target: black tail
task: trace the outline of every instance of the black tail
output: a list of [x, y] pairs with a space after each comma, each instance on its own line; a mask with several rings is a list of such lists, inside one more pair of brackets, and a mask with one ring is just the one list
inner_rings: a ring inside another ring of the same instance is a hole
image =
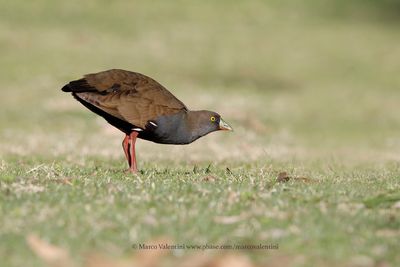
[[64, 92], [72, 92], [72, 90], [69, 84], [65, 84], [67, 85], [63, 86], [61, 90]]
[[65, 85], [61, 90], [65, 92], [73, 92], [77, 93], [86, 92], [100, 92], [95, 88], [91, 86], [87, 83], [86, 79], [83, 78], [78, 80], [72, 81]]

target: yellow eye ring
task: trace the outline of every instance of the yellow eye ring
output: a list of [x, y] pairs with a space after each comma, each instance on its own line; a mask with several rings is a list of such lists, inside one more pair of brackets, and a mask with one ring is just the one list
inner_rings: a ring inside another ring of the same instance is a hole
[[211, 122], [215, 122], [216, 120], [217, 119], [213, 116], [210, 118]]

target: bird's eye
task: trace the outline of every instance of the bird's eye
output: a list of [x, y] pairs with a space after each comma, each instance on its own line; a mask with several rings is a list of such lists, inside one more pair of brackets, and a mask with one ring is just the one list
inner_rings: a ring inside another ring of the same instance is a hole
[[213, 116], [210, 118], [211, 122], [215, 122], [216, 120], [217, 119]]

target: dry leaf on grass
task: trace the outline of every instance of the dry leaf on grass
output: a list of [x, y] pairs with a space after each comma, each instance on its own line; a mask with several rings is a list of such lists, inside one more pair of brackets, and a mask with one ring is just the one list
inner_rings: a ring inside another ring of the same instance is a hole
[[52, 245], [33, 234], [30, 234], [26, 239], [29, 246], [37, 256], [50, 266], [65, 267], [73, 267], [74, 265], [69, 255], [68, 251], [59, 247]]
[[217, 177], [216, 177], [212, 175], [208, 175], [204, 177], [203, 176], [202, 181], [209, 182], [213, 182], [217, 180]]
[[278, 174], [277, 181], [278, 182], [288, 182], [289, 180], [301, 182], [308, 183], [314, 182], [315, 181], [311, 179], [306, 177], [290, 177], [287, 172], [281, 172]]
[[277, 181], [280, 182], [286, 182], [290, 180], [290, 178], [287, 173], [288, 172], [281, 172], [278, 174]]

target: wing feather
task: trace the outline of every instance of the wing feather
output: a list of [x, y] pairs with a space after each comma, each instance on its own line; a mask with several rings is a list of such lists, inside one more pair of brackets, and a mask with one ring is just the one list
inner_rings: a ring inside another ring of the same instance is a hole
[[85, 75], [83, 79], [71, 82], [62, 88], [63, 91], [70, 92], [75, 92], [77, 96], [117, 118], [125, 120], [138, 127], [144, 128], [149, 120], [153, 120], [160, 116], [177, 113], [181, 111], [187, 111], [186, 106], [163, 86], [151, 78], [139, 73], [122, 70], [115, 69], [97, 73]]

